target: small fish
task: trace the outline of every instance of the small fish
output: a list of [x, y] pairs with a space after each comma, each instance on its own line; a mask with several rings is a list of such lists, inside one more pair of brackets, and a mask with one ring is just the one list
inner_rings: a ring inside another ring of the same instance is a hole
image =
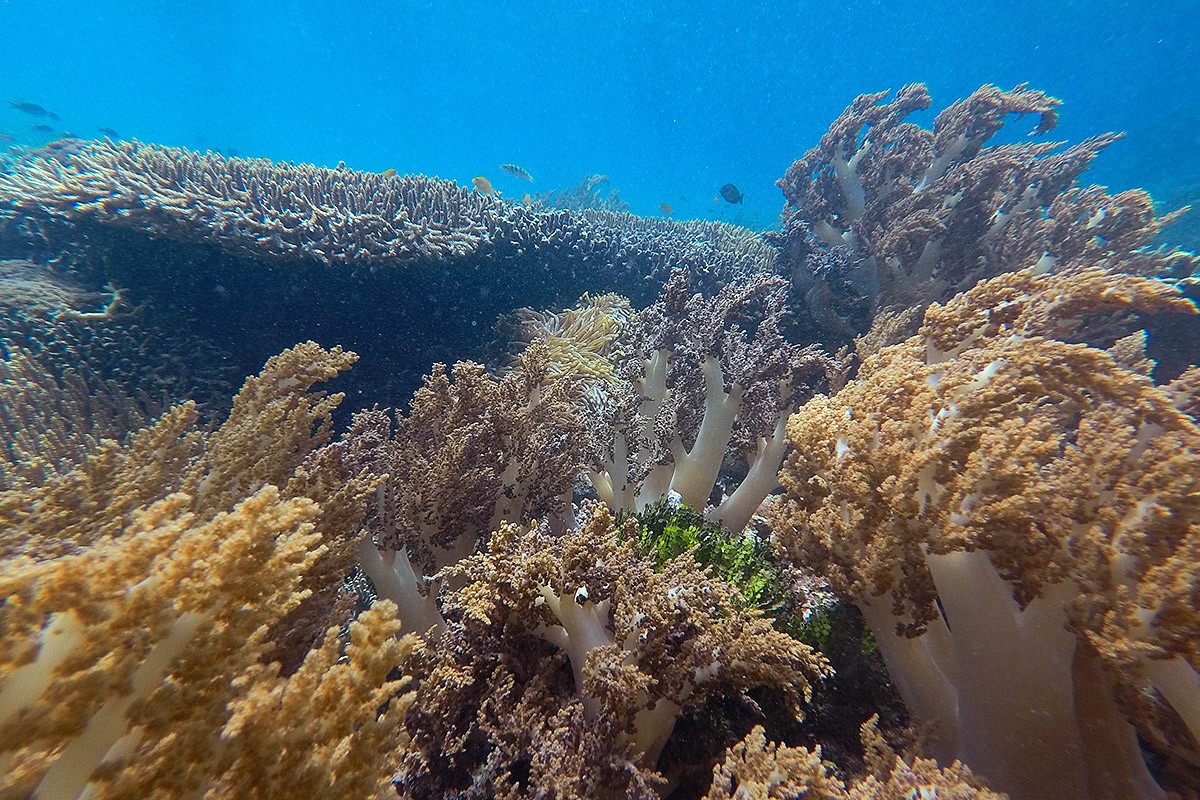
[[387, 168], [381, 173], [382, 177], [389, 178], [397, 176], [397, 170], [393, 168]]
[[524, 193], [522, 197], [522, 205], [532, 205], [533, 199], [530, 193]]
[[471, 181], [477, 191], [485, 195], [490, 195], [494, 193], [494, 188], [489, 180], [485, 177], [481, 175], [471, 179]]
[[9, 105], [13, 108], [24, 113], [37, 117], [43, 117], [55, 120], [59, 119], [58, 115], [35, 103], [20, 101], [9, 101]]
[[673, 212], [673, 207], [671, 204], [664, 202], [659, 207], [661, 211], [664, 215], [668, 217], [672, 216]]
[[119, 133], [113, 129], [108, 127], [98, 127], [97, 130], [102, 134], [112, 139], [120, 139], [121, 137]]
[[54, 131], [53, 127], [44, 123], [32, 125], [33, 130], [42, 133], [48, 134]]
[[500, 170], [516, 178], [531, 182], [535, 180], [529, 172], [519, 165], [512, 163], [506, 163], [498, 166]]
[[6, 144], [15, 142], [16, 138], [12, 135], [4, 132], [0, 132], [0, 143]]
[[744, 196], [735, 184], [727, 183], [719, 189], [720, 196], [726, 201], [731, 204], [742, 204]]

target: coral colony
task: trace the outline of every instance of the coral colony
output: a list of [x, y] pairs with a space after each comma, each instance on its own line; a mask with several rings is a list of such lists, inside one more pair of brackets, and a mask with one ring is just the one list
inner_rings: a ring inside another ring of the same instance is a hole
[[[0, 387], [0, 795], [7, 797], [621, 798], [1062, 799], [1194, 797], [1200, 778], [1200, 369], [1154, 350], [1156, 324], [1193, 324], [1193, 255], [1148, 246], [1163, 224], [1143, 191], [1111, 194], [1080, 179], [1113, 134], [1069, 145], [1047, 141], [1059, 101], [1035, 90], [986, 87], [942, 110], [929, 130], [906, 120], [932, 104], [924, 86], [858, 97], [780, 181], [786, 203], [778, 232], [505, 200], [437, 179], [230, 158], [129, 141], [63, 142], [26, 153], [0, 173], [0, 271], [5, 322]], [[1018, 144], [991, 144], [1001, 127], [1027, 125], [1035, 136]]]

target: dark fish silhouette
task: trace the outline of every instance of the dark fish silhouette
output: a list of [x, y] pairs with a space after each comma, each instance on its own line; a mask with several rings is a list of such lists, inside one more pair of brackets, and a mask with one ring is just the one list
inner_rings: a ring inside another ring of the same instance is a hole
[[41, 133], [53, 133], [54, 129], [53, 127], [44, 123], [32, 125], [33, 130], [37, 131]]
[[6, 144], [15, 142], [16, 138], [12, 135], [4, 132], [0, 132], [0, 144]]
[[668, 217], [672, 216], [673, 212], [673, 206], [670, 204], [665, 202], [660, 205], [660, 210], [664, 215]]
[[58, 115], [35, 103], [23, 101], [9, 101], [9, 105], [13, 108], [24, 113], [37, 117], [43, 117], [55, 120], [59, 119]]
[[97, 130], [102, 134], [112, 139], [117, 139], [121, 138], [120, 134], [112, 128], [106, 127], [98, 127]]
[[742, 204], [744, 196], [735, 184], [727, 183], [719, 189], [720, 196], [730, 204]]
[[522, 167], [513, 163], [506, 163], [498, 166], [500, 170], [510, 175], [519, 179], [532, 182], [534, 179], [530, 173]]

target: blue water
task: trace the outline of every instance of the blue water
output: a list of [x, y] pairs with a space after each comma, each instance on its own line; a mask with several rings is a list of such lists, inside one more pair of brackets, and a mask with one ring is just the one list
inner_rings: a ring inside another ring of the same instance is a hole
[[[354, 168], [435, 174], [464, 183], [482, 173], [507, 195], [567, 187], [589, 173], [607, 174], [637, 214], [660, 214], [660, 203], [671, 203], [677, 218], [717, 218], [761, 229], [775, 223], [783, 200], [774, 182], [855, 95], [918, 81], [929, 84], [937, 110], [988, 81], [1007, 88], [1024, 80], [1064, 100], [1058, 136], [1074, 141], [1107, 130], [1127, 130], [1131, 136], [1104, 155], [1090, 178], [1120, 188], [1144, 184], [1162, 196], [1178, 185], [1200, 182], [1200, 4], [1195, 0], [1148, 2], [1014, 2], [1002, 0], [739, 2], [415, 2], [176, 2], [0, 0], [0, 100], [29, 100], [60, 114], [56, 127], [89, 138], [103, 125], [127, 137], [196, 148]], [[42, 122], [5, 106], [0, 109], [0, 131], [38, 141], [30, 125]], [[716, 189], [730, 181], [745, 193], [744, 208], [715, 202]], [[508, 177], [496, 167], [514, 161], [537, 177], [532, 186]]]

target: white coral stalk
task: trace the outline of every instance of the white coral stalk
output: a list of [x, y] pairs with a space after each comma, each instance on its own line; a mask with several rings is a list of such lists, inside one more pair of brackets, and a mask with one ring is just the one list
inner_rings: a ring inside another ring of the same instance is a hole
[[439, 632], [445, 624], [437, 607], [433, 591], [423, 595], [420, 590], [422, 579], [416, 574], [406, 553], [390, 551], [381, 553], [368, 536], [364, 536], [358, 548], [359, 564], [371, 580], [379, 596], [395, 603], [404, 626], [404, 632], [416, 632], [424, 634], [432, 628]]
[[704, 507], [716, 481], [740, 406], [741, 388], [735, 385], [729, 393], [725, 393], [723, 371], [718, 360], [708, 355], [701, 364], [706, 386], [706, 404], [702, 422], [693, 446], [689, 452], [676, 440], [674, 451], [676, 465], [669, 489], [678, 493], [686, 504], [700, 508]]

